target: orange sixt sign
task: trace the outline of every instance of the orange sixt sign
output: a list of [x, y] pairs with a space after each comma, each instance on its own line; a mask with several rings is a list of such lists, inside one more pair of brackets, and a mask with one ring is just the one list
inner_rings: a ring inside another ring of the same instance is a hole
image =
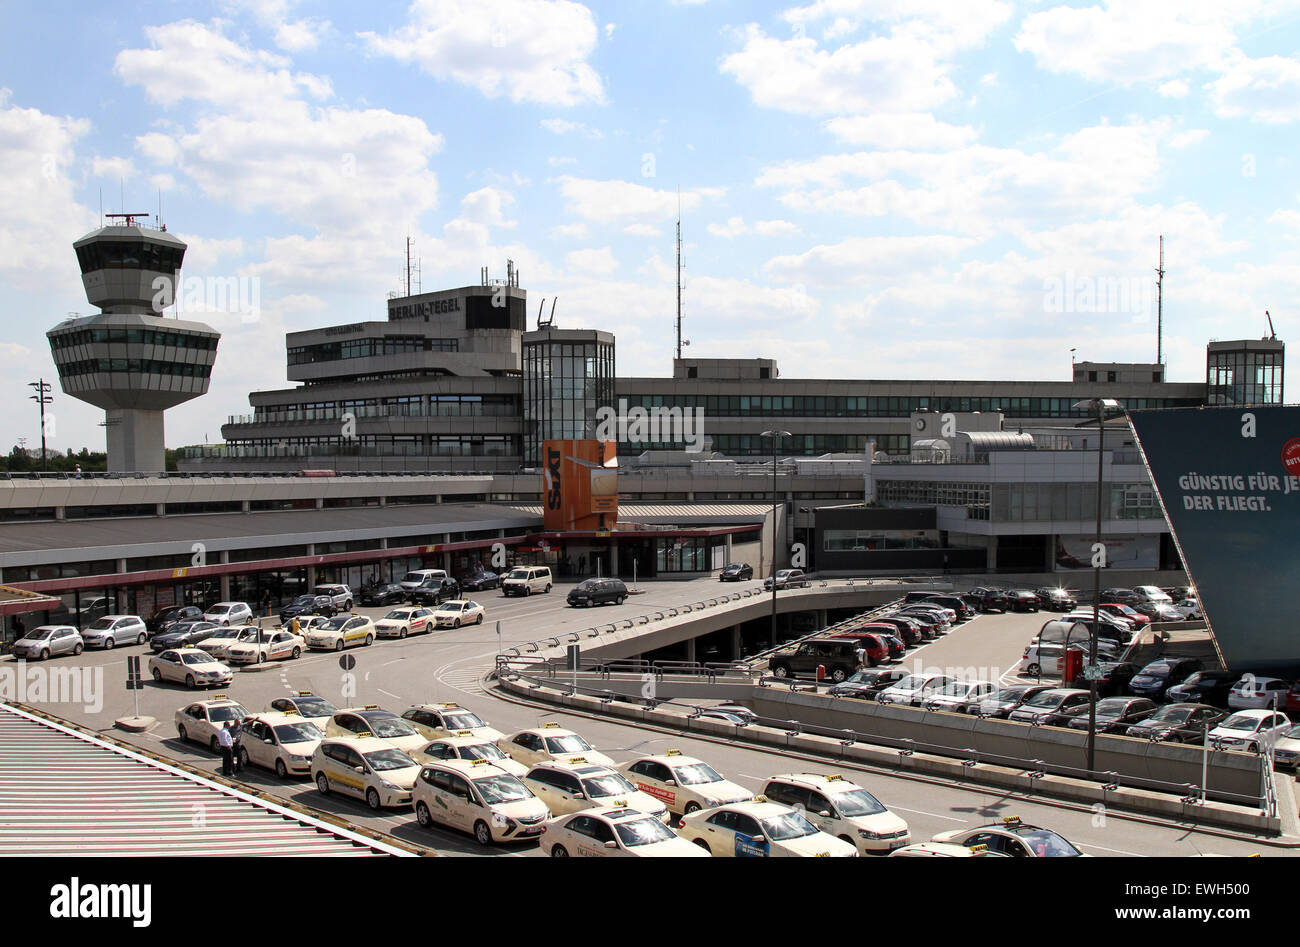
[[543, 477], [544, 525], [547, 530], [591, 530], [613, 527], [617, 514], [617, 442], [590, 440], [544, 441], [542, 453]]

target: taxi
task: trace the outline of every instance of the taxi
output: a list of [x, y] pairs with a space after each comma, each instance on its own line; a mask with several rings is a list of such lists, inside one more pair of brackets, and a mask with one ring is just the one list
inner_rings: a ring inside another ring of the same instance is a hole
[[149, 658], [148, 667], [154, 681], [160, 683], [165, 680], [183, 683], [190, 688], [224, 685], [230, 684], [233, 678], [232, 670], [204, 651], [195, 648], [168, 649]]
[[192, 703], [175, 711], [174, 720], [180, 740], [206, 744], [214, 753], [219, 751], [217, 732], [225, 727], [226, 722], [241, 720], [249, 714], [242, 705], [223, 694], [219, 694], [210, 699]]
[[320, 793], [326, 795], [333, 791], [363, 799], [372, 810], [388, 807], [404, 807], [410, 805], [414, 785], [421, 767], [405, 753], [380, 740], [365, 736], [327, 737], [316, 748], [311, 759], [310, 773]]
[[422, 826], [429, 827], [436, 823], [473, 834], [479, 844], [535, 839], [546, 830], [546, 821], [550, 815], [548, 808], [520, 779], [487, 760], [448, 759], [424, 764], [412, 790], [417, 819]]
[[293, 617], [287, 624], [286, 628], [291, 634], [295, 634], [305, 638], [308, 632], [320, 628], [330, 621], [332, 616], [310, 615]]
[[244, 720], [240, 751], [240, 765], [246, 768], [251, 763], [273, 771], [282, 779], [295, 775], [307, 775], [310, 771], [311, 759], [324, 734], [318, 727], [295, 713], [264, 713], [251, 714]]
[[228, 655], [230, 647], [238, 643], [256, 640], [260, 630], [257, 626], [232, 626], [221, 629], [209, 637], [199, 642], [196, 647], [206, 652], [215, 658], [224, 660]]
[[499, 741], [504, 735], [472, 712], [453, 702], [414, 705], [402, 714], [403, 718], [429, 740], [456, 734], [460, 731], [468, 731], [470, 735], [492, 741]]
[[890, 857], [983, 857], [994, 856], [1003, 854], [988, 851], [986, 846], [969, 847], [950, 843], [927, 842], [912, 844], [889, 852]]
[[709, 810], [701, 810], [683, 818], [677, 832], [684, 839], [710, 851], [715, 857], [858, 857], [856, 846], [821, 831], [798, 811], [757, 796], [750, 802], [730, 804]]
[[316, 695], [310, 691], [296, 691], [293, 695], [273, 700], [267, 705], [266, 711], [290, 714], [296, 714], [315, 725], [323, 731], [328, 724], [330, 718], [340, 710], [329, 701]]
[[264, 663], [268, 660], [286, 660], [299, 658], [305, 647], [305, 638], [282, 629], [264, 631], [260, 640], [243, 641], [230, 645], [227, 651], [227, 660], [232, 664], [240, 665]]
[[1009, 816], [999, 822], [973, 828], [953, 830], [933, 836], [932, 842], [952, 843], [968, 846], [983, 846], [990, 852], [1016, 857], [1087, 857], [1064, 838], [1050, 830], [1023, 823], [1018, 816]]
[[474, 601], [455, 599], [440, 604], [434, 612], [433, 617], [438, 628], [459, 628], [463, 625], [474, 624], [479, 625], [483, 624], [485, 613], [484, 606]]
[[524, 778], [524, 782], [547, 806], [553, 815], [560, 815], [595, 808], [606, 807], [620, 803], [667, 823], [670, 817], [667, 807], [660, 801], [639, 790], [615, 769], [594, 763], [583, 756], [543, 761], [533, 766]]
[[708, 852], [678, 836], [658, 819], [626, 806], [613, 806], [587, 810], [550, 819], [541, 840], [540, 848], [552, 857], [584, 856], [589, 857], [710, 857]]
[[455, 735], [434, 740], [409, 755], [421, 763], [456, 759], [467, 760], [486, 760], [498, 768], [519, 778], [527, 774], [528, 767], [510, 758], [494, 743], [472, 735], [471, 731], [458, 731]]
[[431, 631], [433, 627], [432, 622], [433, 610], [421, 607], [399, 607], [392, 610], [381, 619], [373, 623], [377, 637], [390, 637], [405, 638], [410, 634], [417, 634]]
[[367, 705], [361, 708], [346, 708], [334, 714], [325, 727], [325, 735], [332, 737], [368, 736], [407, 753], [422, 748], [427, 741], [409, 722], [375, 705]]
[[593, 749], [585, 739], [575, 732], [561, 727], [558, 723], [548, 722], [537, 728], [523, 730], [508, 738], [498, 739], [498, 746], [513, 759], [526, 765], [554, 759], [561, 759], [577, 755], [585, 757], [589, 762], [614, 768], [615, 763], [611, 758]]
[[910, 829], [906, 821], [890, 811], [867, 790], [837, 775], [825, 775], [810, 773], [792, 773], [770, 777], [760, 792], [769, 800], [801, 809], [805, 817], [822, 831], [855, 845], [861, 854], [886, 854], [911, 843]]
[[752, 793], [741, 786], [727, 780], [706, 763], [696, 758], [682, 755], [680, 751], [670, 749], [662, 755], [641, 757], [617, 767], [639, 790], [658, 799], [668, 806], [670, 812], [678, 816], [730, 803], [752, 800]]
[[348, 613], [335, 616], [307, 632], [305, 638], [308, 648], [315, 650], [327, 650], [342, 651], [346, 647], [371, 645], [375, 637], [375, 628], [370, 619]]

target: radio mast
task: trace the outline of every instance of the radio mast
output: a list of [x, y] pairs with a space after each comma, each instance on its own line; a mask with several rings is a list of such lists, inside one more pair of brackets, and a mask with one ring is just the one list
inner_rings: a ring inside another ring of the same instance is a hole
[[682, 323], [681, 290], [681, 207], [679, 189], [678, 212], [676, 226], [676, 339], [675, 360], [680, 360], [682, 356]]
[[1157, 307], [1158, 311], [1157, 326], [1157, 363], [1162, 364], [1162, 287], [1163, 277], [1165, 272], [1163, 262], [1163, 235], [1159, 239], [1159, 264], [1156, 270], [1157, 276], [1157, 294], [1158, 298]]

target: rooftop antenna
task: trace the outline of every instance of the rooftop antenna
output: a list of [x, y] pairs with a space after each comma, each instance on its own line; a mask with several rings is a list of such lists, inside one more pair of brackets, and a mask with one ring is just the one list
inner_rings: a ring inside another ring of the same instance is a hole
[[1270, 335], [1267, 340], [1271, 341], [1275, 341], [1277, 338], [1275, 330], [1271, 320], [1271, 316], [1266, 309], [1266, 317], [1269, 323]]
[[547, 324], [543, 321], [543, 313], [545, 298], [543, 297], [539, 303], [539, 311], [537, 319], [537, 326], [539, 330]]
[[552, 305], [548, 320], [548, 326], [553, 324], [556, 303], [558, 300], [558, 296], [552, 298]]
[[411, 294], [411, 268], [410, 245], [410, 237], [408, 233], [406, 240], [406, 266], [405, 277], [406, 295], [408, 298]]
[[682, 321], [681, 298], [681, 203], [679, 186], [678, 193], [678, 212], [676, 226], [676, 339], [675, 360], [682, 360]]
[[1162, 285], [1164, 273], [1163, 236], [1159, 237], [1159, 264], [1156, 270], [1157, 276], [1158, 313], [1157, 322], [1157, 364], [1161, 364], [1163, 360], [1162, 355]]

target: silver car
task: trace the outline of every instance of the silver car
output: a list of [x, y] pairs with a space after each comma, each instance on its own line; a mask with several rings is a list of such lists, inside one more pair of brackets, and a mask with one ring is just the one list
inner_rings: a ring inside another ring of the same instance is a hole
[[148, 636], [145, 622], [139, 616], [123, 615], [105, 615], [89, 626], [82, 634], [85, 647], [111, 649], [117, 644], [144, 644]]
[[27, 632], [24, 636], [13, 643], [11, 652], [16, 658], [37, 659], [44, 660], [57, 655], [67, 654], [80, 655], [84, 648], [84, 642], [80, 633], [75, 627], [51, 625], [37, 627]]

